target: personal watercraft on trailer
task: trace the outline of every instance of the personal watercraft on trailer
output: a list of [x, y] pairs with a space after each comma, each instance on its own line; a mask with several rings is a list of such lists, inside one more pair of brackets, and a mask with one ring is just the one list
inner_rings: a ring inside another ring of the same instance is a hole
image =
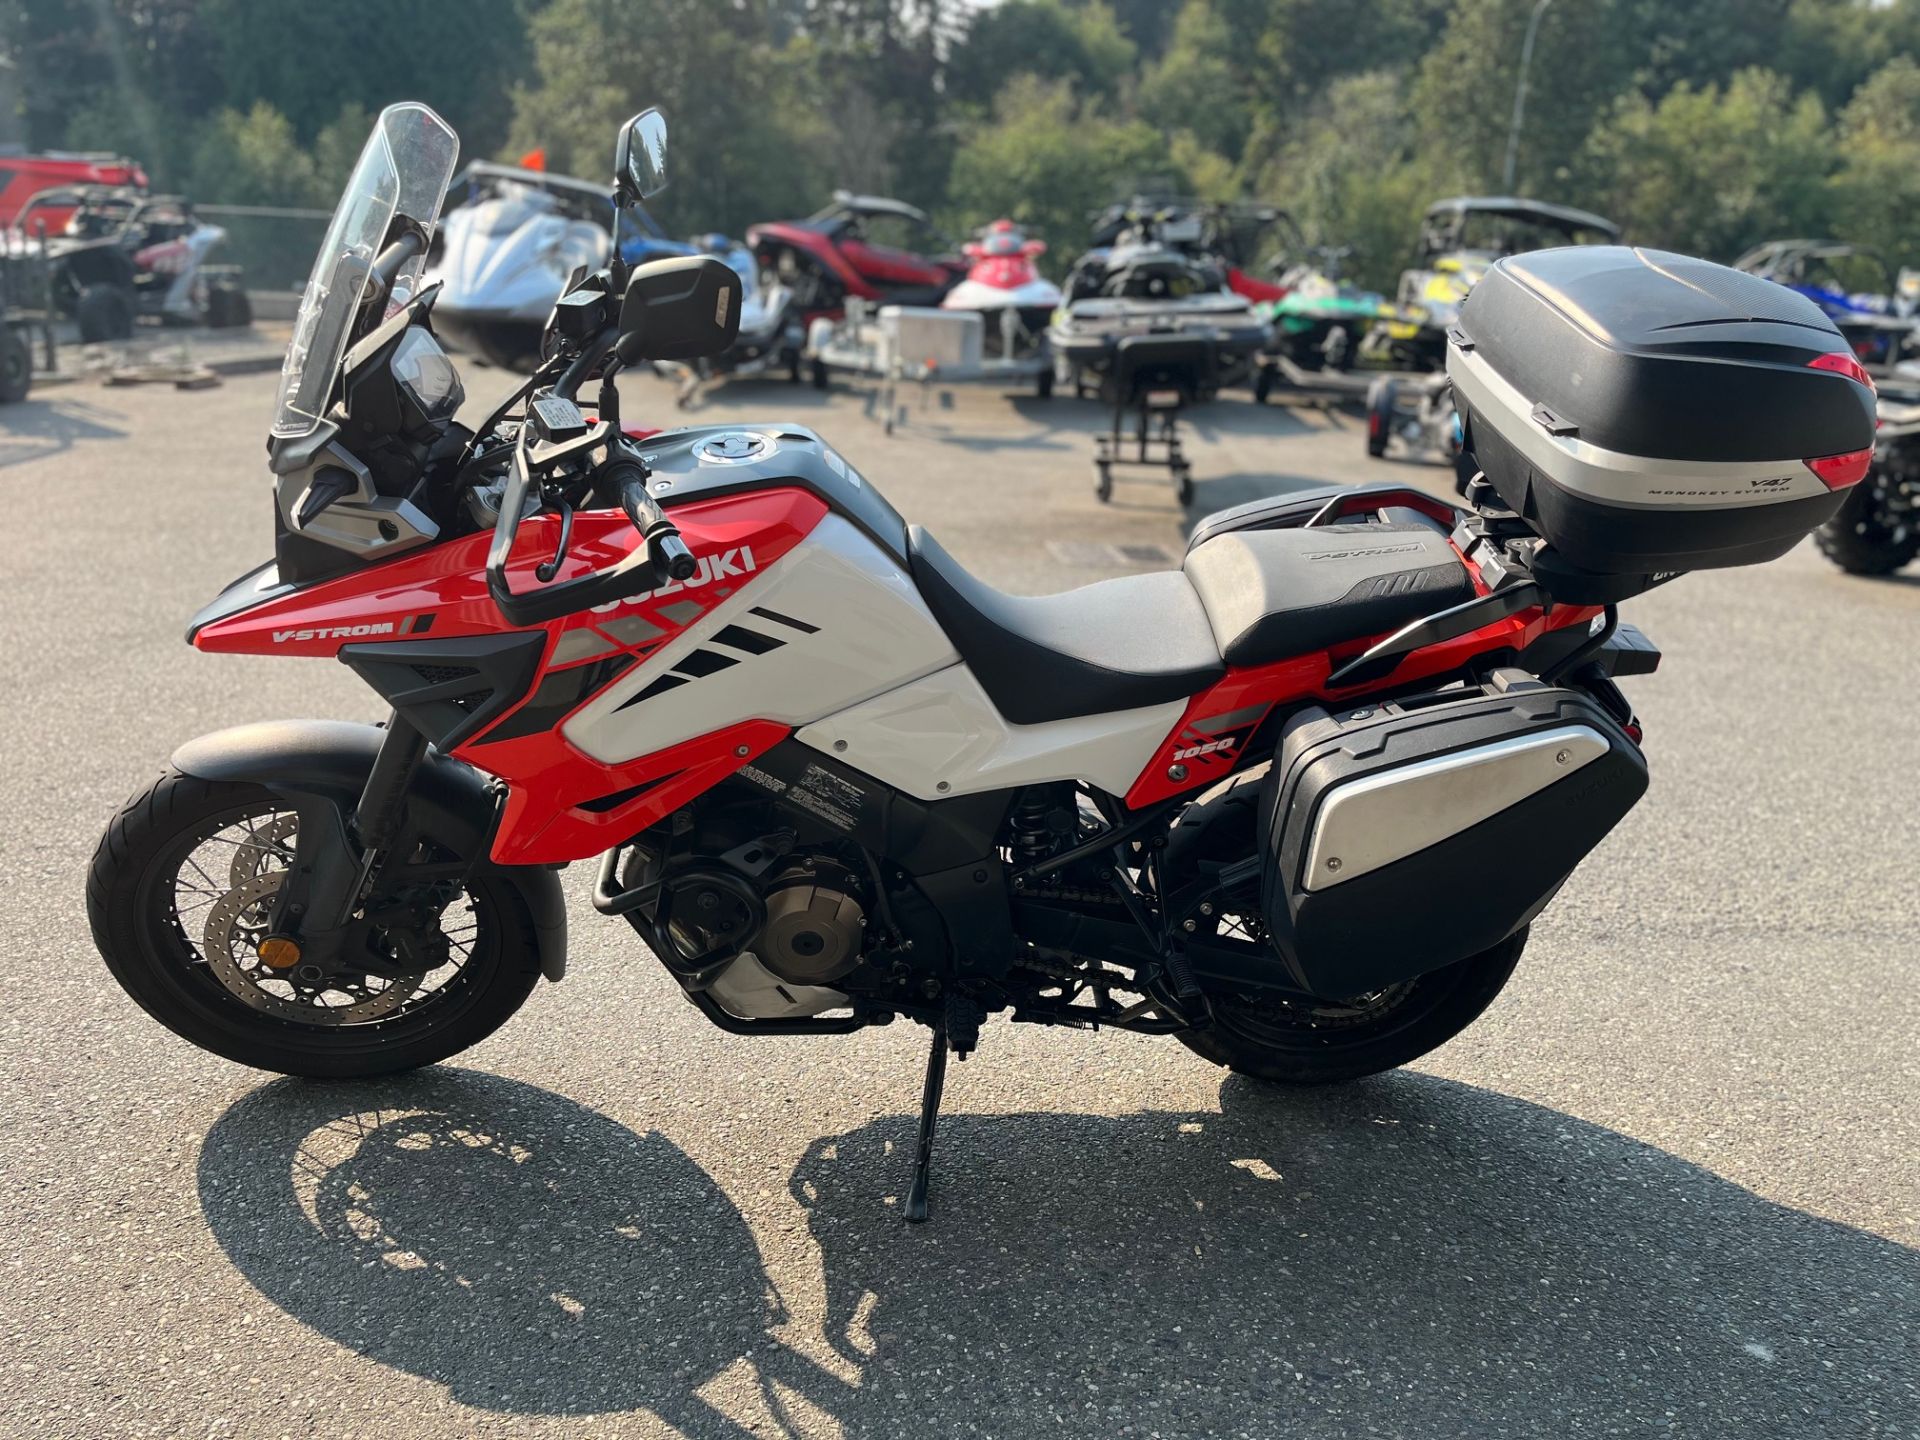
[[1870, 248], [1831, 240], [1783, 240], [1757, 247], [1734, 262], [1734, 268], [1780, 283], [1812, 300], [1838, 325], [1862, 363], [1876, 376], [1889, 375], [1895, 366], [1920, 357], [1920, 271], [1902, 269], [1896, 274], [1883, 256]]
[[1284, 280], [1258, 278], [1262, 258], [1276, 249], [1276, 233], [1283, 235], [1293, 227], [1289, 215], [1275, 207], [1244, 202], [1226, 204], [1160, 194], [1140, 195], [1111, 205], [1091, 217], [1091, 247], [1078, 264], [1091, 267], [1106, 252], [1149, 237], [1157, 244], [1178, 251], [1213, 279], [1208, 288], [1226, 288], [1256, 304], [1278, 300], [1286, 293]]
[[[1206, 400], [1222, 388], [1245, 378], [1271, 332], [1245, 297], [1225, 289], [1225, 270], [1214, 260], [1182, 248], [1187, 235], [1200, 233], [1191, 215], [1134, 211], [1111, 245], [1097, 246], [1078, 259], [1067, 277], [1065, 305], [1055, 314], [1048, 337], [1078, 396], [1104, 386], [1121, 341], [1146, 334], [1180, 335], [1207, 342], [1203, 348], [1182, 348], [1181, 356], [1207, 358], [1180, 362], [1198, 367], [1179, 386], [1188, 404]], [[1097, 224], [1095, 239], [1106, 234]]]
[[[947, 1056], [975, 1051], [987, 1019], [1172, 1037], [1214, 1064], [1279, 1083], [1343, 1082], [1410, 1062], [1462, 1032], [1501, 992], [1549, 901], [1648, 789], [1642, 730], [1616, 680], [1654, 670], [1659, 654], [1615, 606], [1686, 571], [1774, 559], [1830, 515], [1871, 459], [1874, 394], [1835, 328], [1811, 303], [1704, 261], [1610, 248], [1503, 260], [1468, 300], [1449, 359], [1482, 473], [1463, 508], [1403, 486], [1332, 487], [1232, 508], [1198, 524], [1179, 567], [1039, 597], [1006, 595], [977, 578], [812, 431], [783, 421], [629, 436], [617, 413], [627, 367], [720, 353], [734, 340], [742, 282], [706, 255], [587, 273], [560, 298], [529, 386], [470, 430], [418, 276], [457, 143], [425, 106], [384, 111], [330, 227], [300, 308], [269, 436], [276, 553], [195, 616], [188, 637], [200, 651], [342, 661], [391, 706], [385, 727], [311, 719], [247, 725], [194, 739], [108, 823], [85, 881], [92, 935], [114, 978], [153, 1018], [212, 1054], [291, 1075], [371, 1079], [450, 1058], [495, 1031], [567, 963], [563, 864], [594, 863], [593, 902], [716, 1028], [744, 1043], [850, 1034], [903, 1019], [932, 1031], [905, 1218], [923, 1220]], [[629, 205], [661, 184], [665, 126], [648, 112], [624, 131], [616, 171]], [[619, 1020], [644, 1045], [645, 1010]]]
[[1428, 372], [1445, 368], [1447, 329], [1453, 325], [1467, 295], [1497, 259], [1549, 247], [1616, 243], [1620, 229], [1601, 216], [1571, 207], [1512, 197], [1452, 197], [1430, 205], [1423, 222], [1415, 266], [1402, 274], [1396, 300], [1398, 314], [1382, 318], [1363, 339], [1363, 362], [1376, 368]]
[[968, 264], [922, 210], [896, 200], [836, 190], [831, 204], [805, 221], [769, 222], [749, 227], [746, 238], [762, 269], [770, 271], [792, 291], [804, 326], [819, 318], [839, 318], [849, 297], [883, 305], [935, 307], [964, 276]]
[[983, 341], [988, 353], [1008, 355], [1027, 352], [1044, 345], [1047, 326], [1062, 300], [1062, 289], [1041, 274], [1035, 262], [1047, 249], [1045, 241], [1030, 238], [1009, 219], [1001, 219], [982, 229], [961, 250], [971, 264], [965, 276], [940, 302], [941, 309], [977, 313], [983, 317]]
[[453, 344], [501, 367], [530, 370], [540, 361], [539, 346], [546, 320], [574, 269], [583, 265], [592, 270], [606, 263], [612, 242], [610, 226], [613, 216], [604, 187], [564, 175], [474, 161], [449, 189], [456, 206], [447, 212], [428, 280], [442, 287], [435, 309], [437, 330]]

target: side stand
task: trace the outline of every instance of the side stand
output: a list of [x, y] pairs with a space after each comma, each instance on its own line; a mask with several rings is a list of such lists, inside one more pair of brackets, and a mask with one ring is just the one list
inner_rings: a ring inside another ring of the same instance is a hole
[[931, 1045], [925, 1075], [914, 1170], [905, 1206], [905, 1218], [908, 1223], [924, 1223], [929, 1217], [927, 1198], [930, 1179], [930, 1168], [937, 1116], [941, 1101], [947, 1067], [948, 1035], [947, 1025], [943, 1022], [933, 1027]]

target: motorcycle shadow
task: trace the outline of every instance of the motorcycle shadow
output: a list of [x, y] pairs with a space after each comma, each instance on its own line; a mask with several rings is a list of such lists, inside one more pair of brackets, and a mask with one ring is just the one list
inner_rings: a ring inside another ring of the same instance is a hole
[[202, 1208], [218, 1242], [251, 1283], [296, 1319], [361, 1355], [444, 1384], [456, 1401], [494, 1411], [552, 1415], [649, 1409], [688, 1434], [741, 1433], [697, 1397], [698, 1387], [768, 1341], [767, 1330], [784, 1318], [747, 1223], [705, 1171], [662, 1135], [634, 1133], [594, 1111], [534, 1086], [469, 1071], [436, 1068], [397, 1082], [357, 1085], [266, 1084], [231, 1107], [208, 1132], [198, 1168]]
[[875, 1177], [904, 1191], [914, 1132], [907, 1117], [888, 1118], [812, 1147], [791, 1183], [825, 1259], [828, 1342], [863, 1369], [861, 1388], [834, 1413], [853, 1434], [1016, 1433], [1031, 1428], [1070, 1434], [1474, 1436], [1607, 1433], [1787, 1436], [1899, 1433], [1920, 1380], [1910, 1340], [1920, 1319], [1920, 1253], [1776, 1204], [1667, 1153], [1544, 1107], [1434, 1077], [1403, 1073], [1340, 1090], [1282, 1093], [1229, 1077], [1218, 1114], [943, 1116], [928, 1226], [904, 1229], [896, 1197], [876, 1199]]
[[217, 1240], [250, 1283], [297, 1320], [372, 1360], [446, 1385], [453, 1400], [499, 1413], [579, 1416], [644, 1409], [691, 1436], [749, 1433], [696, 1392], [731, 1366], [749, 1364], [779, 1428], [807, 1430], [777, 1398], [791, 1391], [849, 1435], [1066, 1433], [1535, 1435], [1598, 1432], [1765, 1436], [1895, 1433], [1913, 1413], [1920, 1257], [1902, 1246], [1768, 1202], [1694, 1165], [1605, 1129], [1494, 1092], [1409, 1073], [1335, 1091], [1281, 1093], [1229, 1078], [1217, 1113], [947, 1115], [941, 1121], [930, 1225], [908, 1229], [899, 1217], [914, 1137], [911, 1116], [895, 1115], [811, 1145], [790, 1182], [822, 1257], [825, 1339], [859, 1377], [853, 1385], [769, 1333], [788, 1321], [749, 1228], [726, 1194], [681, 1150], [533, 1085], [444, 1068], [377, 1085], [266, 1084], [231, 1107], [206, 1135], [199, 1166], [201, 1205]]

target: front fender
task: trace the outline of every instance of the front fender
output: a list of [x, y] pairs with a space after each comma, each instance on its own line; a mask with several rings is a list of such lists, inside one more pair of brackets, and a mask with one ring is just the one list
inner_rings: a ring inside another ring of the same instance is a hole
[[[385, 735], [377, 726], [338, 721], [294, 720], [251, 724], [214, 732], [183, 744], [170, 759], [176, 769], [203, 779], [255, 783], [288, 800], [320, 800], [338, 810], [344, 832]], [[472, 767], [429, 749], [416, 769], [408, 792], [409, 817], [417, 827], [513, 886], [524, 901], [534, 925], [542, 974], [556, 982], [566, 973], [567, 925], [564, 897], [556, 872], [545, 867], [496, 865], [487, 859], [497, 806], [486, 777]]]

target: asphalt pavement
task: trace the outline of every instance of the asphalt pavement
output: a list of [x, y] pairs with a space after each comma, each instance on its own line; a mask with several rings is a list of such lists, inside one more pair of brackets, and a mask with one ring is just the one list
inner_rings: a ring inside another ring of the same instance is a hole
[[[740, 1041], [708, 1026], [621, 924], [594, 916], [576, 866], [572, 972], [457, 1063], [376, 1085], [280, 1081], [201, 1054], [158, 1028], [111, 984], [86, 933], [83, 871], [106, 819], [189, 736], [253, 718], [378, 715], [376, 699], [337, 664], [197, 655], [180, 643], [185, 618], [270, 544], [263, 443], [274, 378], [260, 374], [197, 393], [73, 385], [0, 411], [0, 492], [6, 507], [0, 815], [0, 1098], [0, 1433], [9, 1436], [1515, 1436], [1920, 1436], [1920, 773], [1920, 572], [1878, 583], [1842, 576], [1806, 546], [1767, 568], [1691, 576], [1626, 608], [1666, 651], [1661, 673], [1630, 684], [1646, 725], [1653, 789], [1548, 909], [1506, 994], [1462, 1037], [1406, 1071], [1336, 1090], [1285, 1093], [1226, 1076], [1170, 1041], [988, 1025], [979, 1053], [951, 1072], [929, 1226], [900, 1221], [926, 1035], [903, 1024], [848, 1039]], [[1125, 484], [1110, 507], [1092, 498], [1094, 405], [963, 391], [915, 396], [890, 437], [866, 394], [765, 384], [722, 389], [699, 414], [810, 423], [981, 575], [1033, 593], [1175, 562], [1193, 517], [1286, 485], [1392, 476], [1441, 485], [1435, 466], [1365, 461], [1357, 419], [1225, 400], [1193, 417], [1196, 502], [1183, 514], [1164, 479]], [[627, 407], [674, 423], [666, 387], [648, 382]]]

